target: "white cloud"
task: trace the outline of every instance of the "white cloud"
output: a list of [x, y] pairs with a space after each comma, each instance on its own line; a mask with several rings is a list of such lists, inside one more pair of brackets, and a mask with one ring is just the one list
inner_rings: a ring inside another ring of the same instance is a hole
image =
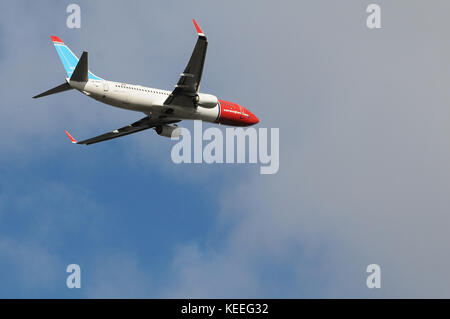
[[139, 262], [137, 257], [129, 253], [113, 253], [109, 255], [103, 255], [102, 258], [96, 258], [91, 267], [93, 271], [85, 275], [86, 284], [84, 288], [84, 292], [88, 298], [147, 298], [152, 296], [153, 286], [152, 278], [142, 267]]
[[[210, 292], [207, 278], [225, 277], [231, 280], [254, 278], [254, 286], [234, 287], [227, 292], [243, 296], [392, 297], [448, 297], [450, 284], [446, 274], [450, 264], [447, 251], [449, 217], [448, 217], [450, 178], [448, 167], [450, 156], [448, 146], [449, 126], [448, 91], [443, 85], [449, 73], [440, 67], [449, 48], [437, 39], [412, 37], [415, 28], [436, 34], [446, 17], [440, 13], [443, 3], [435, 4], [427, 14], [435, 16], [436, 22], [419, 20], [420, 5], [382, 4], [382, 8], [391, 15], [407, 13], [410, 31], [405, 36], [401, 18], [390, 22], [389, 29], [377, 35], [352, 24], [339, 24], [336, 18], [356, 19], [357, 8], [337, 2], [332, 10], [324, 11], [320, 27], [310, 18], [298, 23], [311, 27], [302, 31], [287, 17], [291, 29], [297, 30], [297, 42], [278, 33], [277, 43], [284, 44], [288, 51], [279, 46], [266, 48], [286, 57], [272, 65], [264, 64], [264, 72], [279, 81], [272, 92], [281, 92], [277, 95], [258, 94], [265, 97], [266, 107], [261, 110], [262, 123], [280, 126], [281, 148], [280, 171], [278, 175], [266, 177], [257, 176], [248, 181], [225, 187], [218, 229], [229, 229], [219, 249], [206, 247], [193, 254], [191, 246], [175, 257], [175, 261], [194, 255], [195, 265], [173, 270], [176, 278], [173, 291], [175, 295], [192, 290], [202, 297], [222, 295], [220, 289]], [[365, 285], [367, 264], [380, 263], [383, 276], [381, 290], [368, 290]], [[292, 281], [288, 285], [282, 277], [271, 281], [262, 269], [273, 268], [272, 277], [284, 272]], [[253, 43], [268, 36], [256, 34]], [[253, 62], [264, 59], [265, 55], [253, 57]], [[222, 267], [233, 270], [233, 274], [222, 271]], [[286, 30], [278, 24], [276, 30]]]
[[[2, 282], [2, 288], [0, 292], [3, 297], [20, 297], [33, 296], [42, 294], [58, 285], [57, 280], [59, 276], [58, 266], [60, 262], [59, 258], [41, 246], [9, 239], [2, 238], [0, 241], [0, 262], [3, 271], [9, 274], [8, 278]], [[12, 279], [14, 287], [18, 287], [21, 293], [16, 295], [17, 290], [7, 291], [4, 289]]]

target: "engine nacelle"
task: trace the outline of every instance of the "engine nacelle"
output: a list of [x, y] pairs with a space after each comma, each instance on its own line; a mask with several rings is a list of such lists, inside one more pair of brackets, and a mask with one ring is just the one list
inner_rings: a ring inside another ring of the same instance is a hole
[[197, 105], [206, 108], [213, 108], [218, 104], [218, 100], [216, 96], [210, 94], [198, 93], [196, 97], [196, 99]]
[[158, 135], [171, 138], [172, 137], [176, 138], [177, 137], [181, 136], [182, 131], [181, 128], [176, 125], [163, 125], [155, 127], [155, 131], [156, 131]]

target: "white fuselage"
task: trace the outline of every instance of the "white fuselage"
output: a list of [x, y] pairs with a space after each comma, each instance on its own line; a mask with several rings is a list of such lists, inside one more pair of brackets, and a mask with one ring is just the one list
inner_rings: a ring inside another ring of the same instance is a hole
[[142, 86], [103, 80], [95, 80], [91, 79], [87, 82], [74, 82], [67, 78], [66, 81], [74, 88], [86, 95], [94, 99], [106, 104], [124, 109], [142, 112], [152, 118], [165, 119], [197, 119], [209, 122], [217, 122], [219, 115], [219, 104], [212, 108], [206, 108], [199, 106], [195, 108], [190, 108], [173, 105], [164, 105], [164, 103], [171, 93], [170, 91], [163, 90]]

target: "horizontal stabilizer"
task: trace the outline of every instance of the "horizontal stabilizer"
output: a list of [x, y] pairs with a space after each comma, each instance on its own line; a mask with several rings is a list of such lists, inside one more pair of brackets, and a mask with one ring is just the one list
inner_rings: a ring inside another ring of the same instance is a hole
[[33, 97], [34, 98], [39, 98], [45, 96], [62, 92], [72, 89], [68, 83], [66, 82], [58, 86], [40, 94]]

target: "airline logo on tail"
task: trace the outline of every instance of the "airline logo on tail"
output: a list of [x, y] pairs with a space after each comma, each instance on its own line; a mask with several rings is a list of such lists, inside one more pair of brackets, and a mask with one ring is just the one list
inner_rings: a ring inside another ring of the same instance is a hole
[[[78, 63], [79, 59], [70, 49], [59, 37], [55, 36], [51, 36], [53, 43], [61, 61], [69, 78], [71, 77]], [[103, 79], [95, 75], [89, 71], [88, 74], [88, 78], [94, 80], [103, 80]]]

